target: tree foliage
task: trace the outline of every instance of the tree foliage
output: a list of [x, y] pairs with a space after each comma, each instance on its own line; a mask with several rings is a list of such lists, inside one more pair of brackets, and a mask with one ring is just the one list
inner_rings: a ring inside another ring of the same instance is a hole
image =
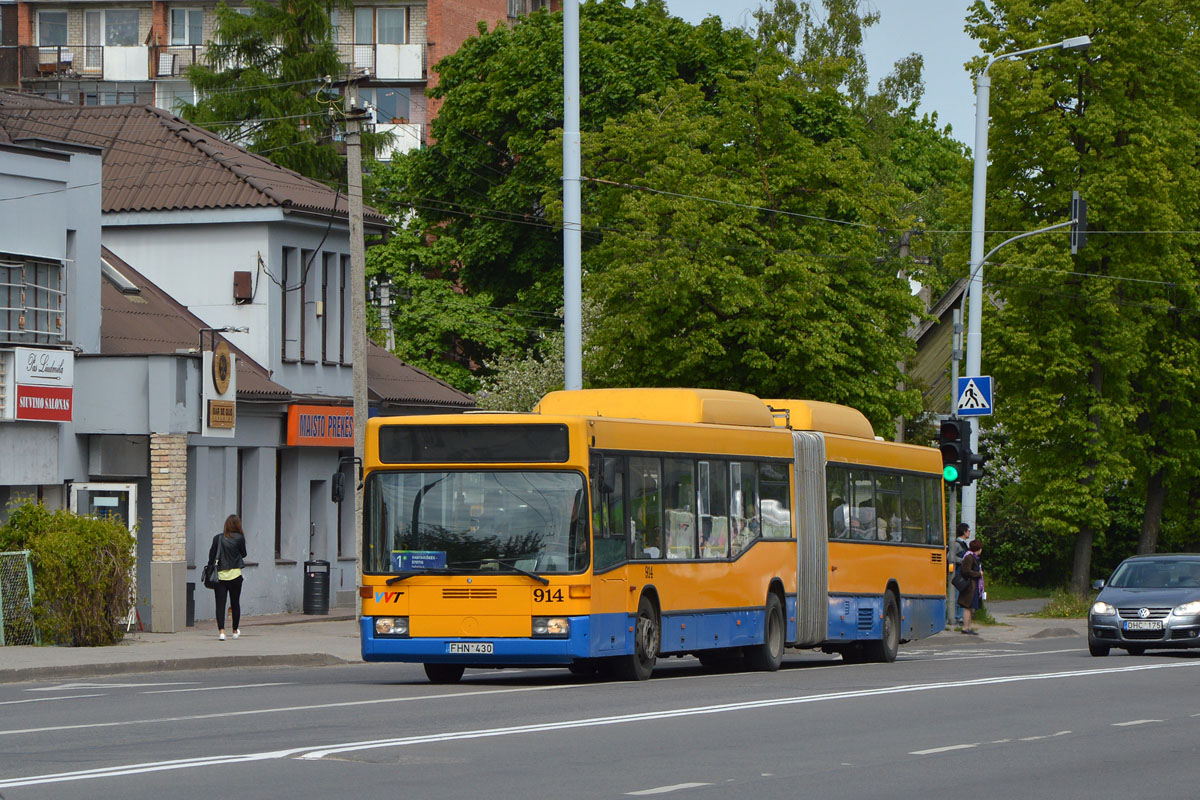
[[0, 529], [0, 550], [30, 550], [34, 577], [34, 618], [44, 640], [74, 646], [99, 646], [115, 644], [123, 637], [121, 623], [129, 610], [133, 589], [134, 548], [137, 542], [122, 520], [80, 516], [65, 510], [52, 511], [39, 503], [28, 502], [9, 507], [9, 517]]
[[[894, 416], [919, 410], [917, 391], [897, 392], [901, 365], [913, 352], [904, 333], [919, 310], [899, 272], [910, 267], [896, 259], [901, 235], [935, 212], [946, 184], [962, 180], [963, 152], [930, 120], [914, 116], [920, 89], [920, 58], [905, 59], [875, 95], [866, 93], [861, 30], [874, 21], [845, 0], [827, 0], [820, 16], [806, 4], [783, 0], [758, 16], [758, 33], [723, 29], [715, 17], [693, 26], [668, 15], [661, 1], [600, 0], [581, 7], [581, 91], [584, 156], [585, 294], [599, 306], [584, 380], [591, 385], [700, 385], [847, 402], [863, 409], [881, 431]], [[381, 191], [400, 207], [409, 204], [430, 248], [441, 248], [439, 275], [468, 295], [484, 291], [497, 306], [545, 314], [561, 306], [561, 19], [540, 12], [514, 26], [482, 33], [440, 64], [436, 95], [445, 100], [433, 125], [435, 144], [402, 158], [380, 176]], [[529, 355], [488, 360], [536, 382], [553, 340], [534, 334]]]
[[[989, 334], [989, 360], [1005, 401], [997, 406], [998, 417], [1007, 422], [1022, 474], [1021, 490], [1030, 510], [1062, 544], [1073, 543], [1071, 587], [1081, 593], [1089, 580], [1093, 547], [1101, 546], [1132, 486], [1140, 496], [1144, 528], [1157, 539], [1158, 518], [1169, 520], [1175, 542], [1197, 538], [1192, 490], [1196, 473], [1195, 402], [1199, 388], [1196, 235], [1177, 233], [1194, 229], [1200, 210], [1200, 69], [1197, 7], [1173, 0], [1095, 0], [998, 0], [972, 6], [969, 29], [986, 52], [1011, 52], [1088, 33], [1094, 44], [1085, 54], [1052, 51], [994, 64], [987, 229], [999, 231], [1031, 229], [1067, 220], [1071, 189], [1077, 188], [1089, 203], [1088, 246], [1072, 258], [1064, 238], [1039, 237], [1002, 252], [987, 273], [989, 288], [1003, 302]], [[1147, 502], [1157, 485], [1161, 502]]]
[[[341, 128], [343, 100], [333, 85], [346, 72], [333, 41], [330, 12], [339, 5], [335, 0], [249, 0], [249, 15], [220, 1], [216, 10], [218, 23], [214, 39], [206, 43], [207, 63], [194, 63], [185, 71], [197, 94], [196, 103], [181, 103], [180, 116], [300, 174], [335, 185], [344, 180], [345, 165], [334, 140]], [[364, 152], [373, 154], [386, 138], [372, 134], [363, 137]]]

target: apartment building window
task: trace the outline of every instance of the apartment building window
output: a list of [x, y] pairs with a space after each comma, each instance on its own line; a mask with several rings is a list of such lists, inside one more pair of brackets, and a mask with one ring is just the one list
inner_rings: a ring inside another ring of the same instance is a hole
[[141, 44], [138, 29], [139, 11], [135, 9], [106, 9], [104, 13], [104, 23], [105, 33], [104, 42], [106, 46], [136, 46]]
[[42, 46], [66, 46], [68, 26], [67, 19], [67, 10], [59, 11], [37, 11], [38, 35], [38, 43]]
[[300, 342], [300, 360], [304, 363], [316, 363], [313, 357], [315, 348], [310, 347], [310, 340], [317, 328], [319, 321], [316, 314], [316, 298], [313, 296], [318, 289], [315, 281], [307, 280], [313, 268], [316, 252], [311, 250], [301, 250], [301, 285], [298, 293], [301, 297]]
[[62, 263], [27, 260], [0, 255], [0, 340], [9, 343], [59, 343], [65, 337], [65, 277]]
[[281, 253], [281, 298], [280, 311], [281, 333], [281, 359], [286, 362], [299, 360], [301, 350], [300, 337], [303, 310], [302, 297], [304, 283], [301, 265], [297, 263], [297, 249], [292, 247], [283, 247]]
[[199, 9], [173, 8], [170, 12], [170, 45], [198, 45], [203, 44], [203, 12]]
[[360, 99], [373, 107], [376, 112], [376, 122], [382, 124], [406, 122], [410, 120], [410, 107], [411, 97], [409, 88], [393, 87], [381, 87], [360, 89]]
[[382, 44], [406, 44], [406, 7], [361, 7], [355, 9], [354, 15], [355, 27], [355, 42], [359, 44], [377, 43]]

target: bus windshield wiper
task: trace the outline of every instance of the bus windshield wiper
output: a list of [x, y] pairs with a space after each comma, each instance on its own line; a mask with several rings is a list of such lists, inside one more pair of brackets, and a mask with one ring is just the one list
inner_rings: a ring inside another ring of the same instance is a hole
[[454, 570], [446, 568], [428, 568], [426, 569], [403, 572], [393, 576], [386, 581], [387, 586], [413, 577], [424, 575], [447, 575], [460, 574], [460, 570]]
[[490, 558], [481, 560], [480, 564], [495, 564], [506, 568], [514, 572], [538, 581], [544, 585], [549, 585], [550, 581], [542, 576], [514, 565], [497, 559]]

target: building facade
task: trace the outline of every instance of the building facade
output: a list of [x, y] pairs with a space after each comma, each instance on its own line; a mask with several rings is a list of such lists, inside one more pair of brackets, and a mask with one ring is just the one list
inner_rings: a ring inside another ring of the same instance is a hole
[[[20, 464], [10, 476], [0, 472], [0, 496], [39, 498], [60, 507], [75, 499], [81, 512], [106, 513], [115, 508], [138, 528], [138, 618], [153, 630], [170, 631], [213, 614], [213, 594], [197, 587], [210, 542], [231, 512], [243, 517], [250, 554], [242, 606], [247, 615], [300, 610], [305, 562], [327, 562], [331, 603], [351, 604], [356, 590], [352, 502], [332, 503], [330, 483], [353, 449], [349, 239], [344, 196], [148, 106], [78, 106], [0, 92], [0, 148], [46, 165], [52, 176], [32, 182], [23, 176], [39, 174], [14, 161], [0, 176], [14, 211], [0, 230], [0, 248], [15, 250], [10, 262], [59, 264], [65, 270], [62, 321], [38, 321], [39, 329], [67, 331], [48, 342], [9, 342], [14, 358], [32, 348], [71, 354], [74, 371], [74, 412], [66, 422], [0, 426], [0, 451], [28, 449], [59, 453], [54, 464]], [[381, 348], [371, 348], [367, 368], [373, 413], [427, 413], [471, 408], [472, 398], [399, 361]], [[81, 221], [51, 212], [78, 184]], [[388, 221], [369, 210], [365, 226], [368, 238], [382, 236]], [[78, 175], [53, 176], [73, 159], [79, 161]]]
[[[217, 35], [216, 3], [149, 0], [19, 0], [9, 3], [0, 1], [0, 86], [80, 105], [151, 104], [172, 112], [179, 101], [195, 102], [195, 93], [185, 74], [188, 65], [207, 62], [209, 45]], [[477, 32], [477, 23], [512, 23], [532, 11], [551, 7], [550, 0], [426, 0], [403, 2], [359, 2], [330, 12], [334, 38], [345, 69], [364, 75], [359, 94], [371, 106], [377, 131], [393, 133], [392, 154], [421, 146], [435, 112], [424, 92], [437, 81], [431, 67]], [[234, 9], [250, 11], [233, 1]]]

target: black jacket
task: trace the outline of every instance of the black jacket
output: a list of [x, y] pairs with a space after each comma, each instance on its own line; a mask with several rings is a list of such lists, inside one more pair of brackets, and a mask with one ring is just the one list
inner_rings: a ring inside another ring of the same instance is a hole
[[238, 533], [234, 533], [228, 536], [221, 534], [215, 536], [211, 545], [207, 564], [216, 562], [218, 571], [221, 571], [244, 567], [244, 558], [247, 554], [244, 535]]

